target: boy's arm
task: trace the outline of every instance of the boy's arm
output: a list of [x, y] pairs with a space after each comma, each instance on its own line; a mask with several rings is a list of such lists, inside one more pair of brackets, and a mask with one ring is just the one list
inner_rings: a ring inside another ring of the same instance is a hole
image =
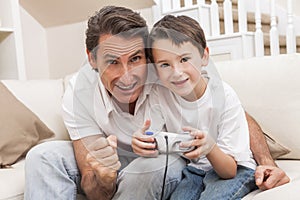
[[147, 157], [157, 157], [158, 155], [158, 151], [156, 148], [155, 140], [154, 137], [150, 136], [148, 136], [144, 134], [147, 129], [149, 129], [151, 122], [150, 120], [146, 120], [142, 128], [133, 133], [131, 144], [132, 148], [134, 153], [140, 156]]
[[229, 179], [235, 177], [237, 170], [237, 166], [236, 162], [233, 157], [229, 156], [231, 155], [226, 154], [216, 145], [215, 144], [213, 148], [206, 156], [208, 160], [209, 160], [215, 171], [221, 178], [225, 179]]
[[278, 168], [271, 155], [265, 139], [262, 130], [256, 121], [246, 112], [246, 118], [248, 123], [250, 138], [250, 147], [254, 157], [259, 166], [257, 168], [255, 173], [256, 183], [259, 188], [263, 190], [270, 189], [287, 183], [291, 180], [282, 169]]
[[220, 177], [224, 179], [228, 179], [232, 178], [236, 175], [237, 169], [237, 164], [233, 157], [223, 152], [219, 147], [214, 140], [210, 135], [199, 130], [191, 127], [183, 127], [182, 130], [190, 132], [191, 136], [195, 138], [191, 141], [185, 142], [181, 142], [179, 145], [184, 148], [193, 146], [197, 148], [189, 152], [185, 153], [184, 152], [184, 156], [192, 160], [197, 159], [204, 155], [205, 155], [216, 172]]

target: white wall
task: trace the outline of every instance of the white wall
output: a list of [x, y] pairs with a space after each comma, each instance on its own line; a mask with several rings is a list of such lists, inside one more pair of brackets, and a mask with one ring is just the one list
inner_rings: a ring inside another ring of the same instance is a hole
[[20, 6], [20, 12], [22, 31], [23, 42], [25, 62], [26, 69], [27, 79], [44, 79], [49, 78], [49, 69], [48, 58], [47, 43], [46, 32], [44, 28], [25, 10]]
[[153, 17], [152, 8], [143, 8], [145, 9], [136, 10], [136, 12], [140, 13], [141, 16], [147, 21], [147, 25], [151, 28], [153, 26], [155, 22], [153, 21]]
[[86, 22], [77, 23], [61, 26], [49, 28], [46, 29], [47, 34], [48, 52], [49, 60], [50, 78], [61, 78], [78, 70], [86, 59], [85, 46], [85, 38]]
[[[293, 12], [295, 15], [300, 16], [300, 1], [298, 0], [292, 0], [293, 6]], [[287, 9], [287, 0], [276, 0], [276, 3], [279, 3], [277, 4], [284, 8]]]
[[[83, 22], [56, 27], [46, 28], [47, 38], [48, 54], [49, 60], [50, 78], [61, 78], [78, 70], [86, 60], [85, 43], [85, 39], [86, 21]], [[151, 8], [149, 9], [142, 9], [137, 11], [147, 20], [149, 25], [152, 26], [152, 12]]]
[[[43, 78], [61, 78], [68, 74], [72, 73], [78, 70], [85, 61], [86, 60], [85, 45], [85, 39], [86, 21], [78, 23], [61, 26], [53, 27], [45, 29], [23, 9], [21, 9], [21, 18], [23, 35], [26, 66], [28, 79]], [[154, 24], [152, 10], [152, 8], [138, 10], [144, 18], [145, 17], [150, 27]], [[293, 7], [295, 12], [300, 12], [300, 0], [293, 0], [294, 5]], [[276, 0], [276, 2], [284, 7], [286, 4], [286, 0]]]

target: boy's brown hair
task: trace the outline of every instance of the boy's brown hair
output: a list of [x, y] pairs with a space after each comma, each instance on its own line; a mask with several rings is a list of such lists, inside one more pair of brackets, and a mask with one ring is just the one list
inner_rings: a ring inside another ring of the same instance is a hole
[[207, 46], [205, 36], [203, 30], [197, 21], [189, 17], [184, 15], [180, 16], [167, 15], [154, 24], [152, 31], [150, 33], [148, 41], [148, 54], [151, 61], [153, 63], [152, 48], [153, 42], [158, 39], [170, 39], [176, 45], [180, 45], [185, 42], [191, 42], [194, 46], [198, 48], [200, 54], [203, 55], [204, 50]]

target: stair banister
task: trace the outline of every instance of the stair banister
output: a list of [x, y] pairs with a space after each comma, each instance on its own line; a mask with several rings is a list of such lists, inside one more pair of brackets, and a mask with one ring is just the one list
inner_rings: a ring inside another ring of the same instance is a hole
[[205, 4], [205, 0], [197, 0], [197, 4], [200, 5], [201, 5]]
[[231, 0], [226, 0], [223, 2], [224, 14], [224, 20], [225, 34], [232, 34], [233, 32], [233, 25], [232, 8], [232, 4]]
[[255, 28], [256, 26], [255, 35], [255, 53], [256, 57], [260, 57], [264, 56], [264, 44], [262, 28], [261, 21], [260, 1], [261, 0], [255, 0]]
[[211, 3], [210, 18], [211, 16], [211, 35], [214, 36], [219, 36], [220, 34], [220, 24], [219, 19], [220, 21], [219, 16], [219, 7], [216, 0], [212, 0]]
[[[203, 4], [204, 6], [205, 4], [205, 0], [197, 0], [198, 11], [199, 21], [200, 24], [202, 28], [203, 28], [207, 27], [203, 24], [205, 24], [204, 21], [205, 20], [207, 20], [207, 15], [204, 14]], [[205, 34], [206, 32], [207, 31], [209, 30], [204, 30]], [[207, 33], [206, 35], [208, 35]]]
[[[152, 8], [152, 14], [153, 14], [152, 18], [153, 16], [152, 20], [154, 20], [151, 22], [155, 23], [156, 22], [161, 18], [162, 14], [162, 10], [161, 5], [162, 7], [161, 3], [162, 4], [160, 0], [154, 0], [154, 1], [156, 5], [153, 5]], [[152, 23], [151, 25], [153, 25]]]
[[286, 38], [286, 42], [287, 54], [295, 53], [296, 51], [296, 43], [295, 30], [293, 20], [292, 2], [292, 0], [288, 0], [287, 3], [287, 19], [288, 17], [287, 23]]
[[184, 5], [185, 7], [189, 7], [193, 5], [193, 0], [184, 0]]
[[247, 13], [245, 7], [245, 0], [238, 0], [238, 20], [239, 32], [243, 33], [247, 32]]
[[271, 55], [279, 55], [280, 51], [279, 50], [279, 36], [277, 27], [276, 16], [275, 4], [275, 0], [271, 0], [270, 4], [271, 8], [271, 21], [270, 38], [270, 47]]
[[175, 10], [180, 8], [181, 7], [180, 2], [180, 0], [172, 0], [171, 7], [174, 11], [175, 8]]
[[171, 0], [160, 0], [161, 6], [161, 13], [163, 14], [172, 10], [172, 4]]

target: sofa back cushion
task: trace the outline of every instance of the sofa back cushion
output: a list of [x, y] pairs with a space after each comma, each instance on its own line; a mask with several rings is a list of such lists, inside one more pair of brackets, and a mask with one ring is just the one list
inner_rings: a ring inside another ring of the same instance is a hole
[[21, 102], [35, 114], [39, 117], [39, 119], [45, 123], [49, 129], [50, 129], [55, 133], [55, 137], [50, 140], [57, 140], [55, 139], [64, 140], [69, 140], [69, 136], [63, 122], [61, 111], [62, 98], [64, 90], [63, 80], [61, 79], [57, 80], [30, 80], [26, 81], [12, 80], [5, 80], [1, 81], [20, 102]]
[[55, 135], [38, 117], [18, 100], [15, 97], [5, 86], [5, 85], [0, 82], [0, 144], [0, 168], [9, 166], [13, 164], [23, 156], [27, 153], [30, 148], [35, 145], [41, 140], [47, 139], [52, 137]]
[[269, 57], [252, 58], [243, 60], [229, 61], [215, 63], [220, 74], [223, 80], [230, 84], [236, 91], [246, 111], [256, 119], [261, 126], [263, 130], [277, 141], [284, 146], [288, 147], [291, 151], [290, 153], [279, 158], [300, 159], [300, 128], [299, 124], [300, 116], [300, 66], [300, 54], [292, 54], [290, 55], [282, 55], [274, 57], [267, 56]]

